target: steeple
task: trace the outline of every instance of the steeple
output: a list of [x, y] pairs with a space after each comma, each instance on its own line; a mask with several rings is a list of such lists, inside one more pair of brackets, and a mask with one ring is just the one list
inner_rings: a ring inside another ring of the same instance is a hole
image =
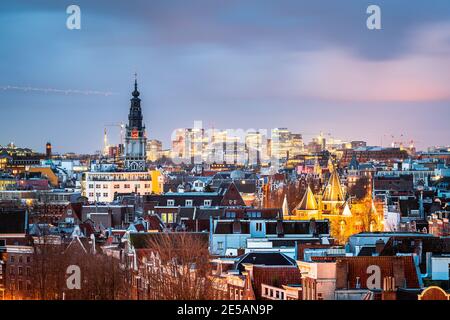
[[131, 98], [131, 102], [129, 116], [129, 128], [134, 128], [138, 130], [142, 130], [143, 126], [142, 122], [143, 118], [140, 104], [141, 100], [139, 97], [140, 94], [137, 88], [138, 87], [137, 82], [137, 74], [135, 74], [134, 90], [132, 93], [133, 98]]
[[331, 175], [328, 182], [323, 195], [323, 201], [344, 201], [344, 193], [342, 188], [337, 170], [334, 170]]
[[318, 205], [313, 193], [309, 185], [308, 185], [307, 189], [302, 199], [298, 205], [297, 204], [296, 210], [318, 210]]
[[138, 90], [137, 89], [137, 73], [135, 73], [135, 78], [134, 89], [133, 94], [132, 92], [133, 97], [137, 98], [140, 94]]
[[352, 215], [351, 209], [350, 208], [348, 202], [346, 202], [342, 215], [347, 217], [351, 217]]
[[128, 119], [129, 121], [127, 126], [126, 124], [125, 147], [125, 169], [129, 171], [144, 171], [146, 167], [146, 136], [145, 127], [143, 124], [143, 117], [141, 107], [140, 91], [138, 91], [137, 74], [135, 74], [134, 89], [132, 93], [132, 97], [130, 100], [130, 107]]
[[289, 214], [289, 208], [287, 199], [287, 195], [285, 193], [284, 202], [283, 200], [282, 210], [283, 216], [288, 216]]

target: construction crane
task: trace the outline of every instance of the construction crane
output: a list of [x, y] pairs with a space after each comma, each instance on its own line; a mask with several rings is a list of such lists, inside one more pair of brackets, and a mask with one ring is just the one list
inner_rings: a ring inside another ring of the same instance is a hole
[[392, 133], [391, 137], [392, 139], [392, 145], [391, 143], [392, 148], [394, 148], [398, 147], [402, 149], [403, 149], [403, 144], [404, 144], [402, 140], [404, 135], [402, 133], [400, 136], [400, 140], [399, 138], [396, 142], [395, 137]]
[[[118, 127], [120, 128], [120, 138], [119, 142], [120, 144], [124, 144], [124, 138], [125, 124], [122, 122], [118, 123], [109, 123], [105, 124], [105, 127]], [[105, 140], [106, 138], [106, 128], [105, 129]]]

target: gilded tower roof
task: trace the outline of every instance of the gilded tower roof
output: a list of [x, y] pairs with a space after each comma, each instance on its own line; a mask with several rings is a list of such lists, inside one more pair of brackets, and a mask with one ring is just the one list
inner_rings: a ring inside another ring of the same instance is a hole
[[297, 204], [296, 210], [318, 210], [318, 205], [313, 193], [310, 187], [308, 186], [306, 191], [302, 199], [298, 205]]
[[324, 192], [323, 197], [323, 201], [344, 201], [344, 194], [340, 181], [339, 176], [336, 170], [333, 170], [331, 174], [330, 178]]

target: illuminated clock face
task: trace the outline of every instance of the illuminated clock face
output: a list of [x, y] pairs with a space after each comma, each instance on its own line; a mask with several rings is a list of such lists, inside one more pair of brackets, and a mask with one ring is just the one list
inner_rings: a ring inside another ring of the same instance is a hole
[[134, 139], [137, 139], [139, 136], [138, 130], [137, 129], [133, 129], [131, 133], [131, 137]]

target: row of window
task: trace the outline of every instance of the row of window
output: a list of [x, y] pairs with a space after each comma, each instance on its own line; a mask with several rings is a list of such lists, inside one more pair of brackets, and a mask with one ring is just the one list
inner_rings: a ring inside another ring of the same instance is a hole
[[[193, 205], [193, 200], [189, 199], [187, 200], [185, 200], [185, 206], [188, 207], [192, 207]], [[212, 200], [204, 200], [203, 206], [208, 207], [210, 207], [212, 204]], [[174, 199], [171, 199], [167, 200], [167, 206], [175, 206], [175, 201]]]
[[[16, 259], [16, 256], [15, 255], [11, 255], [10, 257], [10, 261], [11, 263], [15, 263]], [[25, 257], [21, 256], [18, 256], [18, 260], [17, 258], [18, 263], [23, 263], [24, 259], [23, 258]], [[31, 258], [30, 256], [26, 256], [26, 263], [30, 263], [31, 262]]]
[[[261, 218], [261, 212], [247, 212], [247, 214], [246, 214], [248, 218]], [[225, 213], [225, 217], [229, 219], [233, 219], [236, 218], [236, 213], [237, 212], [229, 211]]]
[[[12, 267], [9, 267], [9, 272], [11, 276], [14, 276], [16, 273], [16, 268]], [[23, 274], [23, 267], [17, 267], [17, 275], [22, 276]], [[26, 274], [27, 276], [31, 276], [31, 269], [30, 267], [26, 267]]]
[[[120, 185], [118, 184], [114, 184], [113, 187], [115, 189], [119, 189], [120, 187]], [[131, 187], [130, 184], [124, 184], [124, 188], [128, 189]], [[109, 187], [109, 185], [107, 184], [103, 184], [103, 189], [108, 189]], [[96, 189], [101, 189], [102, 187], [102, 185], [98, 184], [95, 186]], [[149, 184], [144, 184], [144, 188], [149, 188], [152, 186]], [[141, 185], [139, 184], [135, 184], [134, 187], [140, 189], [141, 187]], [[89, 188], [92, 189], [94, 188], [94, 185], [95, 184], [89, 184]]]
[[[23, 281], [20, 280], [16, 282], [18, 283], [12, 282], [10, 284], [10, 290], [13, 291], [20, 291], [24, 290]], [[27, 291], [31, 291], [32, 289], [31, 283], [30, 281], [26, 281], [26, 289]]]
[[[99, 192], [100, 193], [95, 193], [95, 197], [99, 198], [99, 197], [103, 196], [104, 197], [109, 197], [109, 193], [103, 193], [103, 194]], [[90, 198], [94, 197], [94, 193], [92, 192], [90, 192], [89, 195], [89, 197], [92, 197]], [[144, 192], [146, 193], [141, 193], [145, 195], [149, 195], [152, 193], [148, 192]]]

